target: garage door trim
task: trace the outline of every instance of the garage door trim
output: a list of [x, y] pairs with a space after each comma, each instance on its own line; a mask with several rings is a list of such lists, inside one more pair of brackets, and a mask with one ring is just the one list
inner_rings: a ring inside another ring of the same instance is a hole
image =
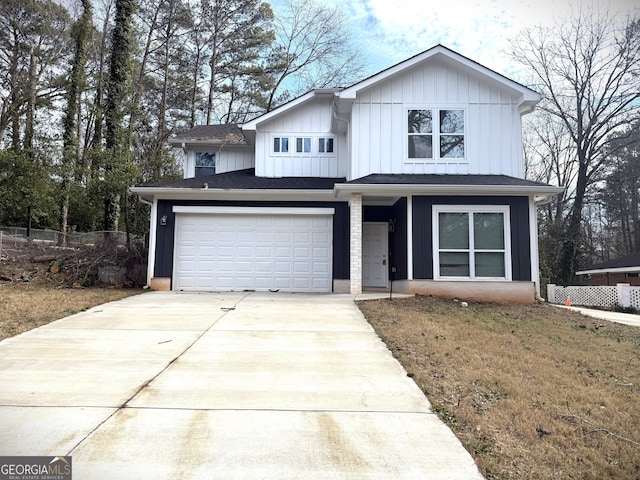
[[232, 207], [210, 206], [173, 206], [173, 213], [208, 214], [223, 214], [246, 215], [303, 215], [307, 216], [312, 215], [335, 215], [335, 208], [300, 208], [294, 207], [290, 208], [284, 207]]

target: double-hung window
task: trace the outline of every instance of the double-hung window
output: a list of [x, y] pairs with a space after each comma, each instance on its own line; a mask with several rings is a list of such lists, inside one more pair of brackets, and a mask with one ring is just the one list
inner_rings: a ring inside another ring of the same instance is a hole
[[465, 279], [510, 280], [511, 276], [509, 206], [464, 206], [438, 205], [433, 207], [434, 257], [434, 279]]
[[216, 174], [216, 152], [196, 152], [195, 161], [195, 176], [198, 177]]
[[450, 159], [464, 159], [465, 155], [464, 144], [464, 110], [458, 109], [409, 109], [407, 118], [408, 148], [408, 156], [409, 160], [422, 159], [427, 160]]

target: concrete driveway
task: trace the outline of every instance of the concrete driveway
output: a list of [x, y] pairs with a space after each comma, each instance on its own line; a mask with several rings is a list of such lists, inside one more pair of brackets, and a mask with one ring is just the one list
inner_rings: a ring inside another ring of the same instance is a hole
[[483, 478], [458, 440], [431, 410], [428, 401], [369, 326], [349, 296], [260, 293], [197, 294], [153, 292], [93, 308], [0, 343], [0, 455], [72, 455], [74, 480], [131, 479], [466, 479]]

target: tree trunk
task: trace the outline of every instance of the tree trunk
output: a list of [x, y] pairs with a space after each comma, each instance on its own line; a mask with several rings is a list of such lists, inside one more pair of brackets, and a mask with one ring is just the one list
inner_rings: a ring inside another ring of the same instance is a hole
[[561, 252], [559, 270], [559, 280], [562, 285], [570, 285], [574, 278], [577, 249], [578, 242], [580, 235], [580, 231], [585, 194], [588, 181], [586, 171], [586, 166], [584, 162], [580, 162], [577, 180], [574, 202], [572, 206], [564, 238], [561, 247]]
[[24, 144], [24, 149], [29, 153], [27, 154], [32, 155], [34, 132], [35, 117], [37, 80], [36, 75], [36, 58], [32, 49], [31, 49], [29, 58], [28, 89], [27, 106], [25, 123]]

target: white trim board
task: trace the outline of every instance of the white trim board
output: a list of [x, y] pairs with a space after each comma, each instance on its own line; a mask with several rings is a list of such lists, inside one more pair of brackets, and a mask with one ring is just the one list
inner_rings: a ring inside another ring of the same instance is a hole
[[334, 208], [308, 208], [286, 207], [246, 207], [232, 206], [228, 207], [222, 206], [187, 206], [175, 205], [172, 211], [176, 213], [207, 214], [252, 215], [332, 215], [336, 212]]

